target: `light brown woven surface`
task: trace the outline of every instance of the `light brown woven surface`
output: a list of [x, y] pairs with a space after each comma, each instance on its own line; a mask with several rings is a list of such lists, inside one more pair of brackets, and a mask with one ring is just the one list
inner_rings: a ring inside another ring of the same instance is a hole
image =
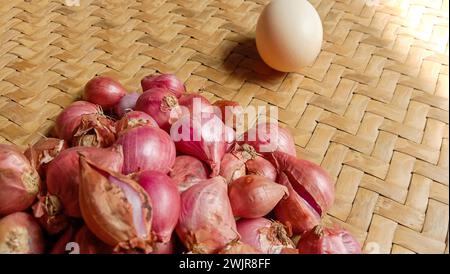
[[273, 104], [280, 107], [280, 120], [289, 127], [295, 136], [299, 156], [321, 164], [337, 181], [337, 201], [326, 220], [341, 224], [355, 234], [363, 244], [366, 252], [399, 253], [448, 253], [449, 195], [448, 149], [449, 145], [448, 129], [448, 0], [438, 1], [312, 0], [323, 21], [325, 37], [323, 49], [314, 65], [297, 74], [286, 74], [273, 71], [263, 64], [255, 50], [254, 27], [266, 0], [203, 0], [81, 1], [81, 7], [67, 7], [62, 0], [45, 1], [0, 0], [0, 142], [22, 145], [33, 142], [49, 132], [57, 114], [79, 96], [83, 85], [96, 74], [105, 74], [118, 78], [130, 91], [139, 89], [139, 81], [144, 75], [156, 72], [174, 72], [185, 81], [190, 92], [200, 91], [210, 99], [224, 98], [236, 100], [243, 104]]

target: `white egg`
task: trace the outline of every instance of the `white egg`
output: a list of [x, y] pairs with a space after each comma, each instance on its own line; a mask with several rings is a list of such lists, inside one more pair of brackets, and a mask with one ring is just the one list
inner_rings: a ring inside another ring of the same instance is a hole
[[259, 17], [256, 29], [256, 43], [258, 51], [264, 62], [274, 69], [285, 72], [295, 72], [304, 67], [312, 64], [320, 52], [323, 39], [323, 31], [321, 19], [313, 6], [307, 0], [274, 0], [266, 6]]

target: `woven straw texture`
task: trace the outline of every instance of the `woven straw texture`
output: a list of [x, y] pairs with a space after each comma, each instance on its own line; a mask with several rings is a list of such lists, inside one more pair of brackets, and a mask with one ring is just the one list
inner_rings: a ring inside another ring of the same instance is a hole
[[448, 147], [448, 109], [448, 1], [311, 0], [323, 20], [324, 40], [322, 51], [313, 65], [298, 73], [287, 74], [273, 71], [262, 62], [255, 49], [254, 32], [258, 16], [268, 0], [149, 0], [105, 1], [81, 0], [78, 7], [75, 0], [0, 0], [0, 142], [23, 146], [49, 134], [58, 113], [79, 97], [84, 84], [97, 73], [118, 78], [130, 91], [139, 90], [139, 80], [145, 75], [157, 72], [177, 74], [186, 84], [189, 92], [200, 92], [212, 100], [223, 98], [239, 101], [243, 105], [275, 105], [279, 107], [279, 120], [294, 133], [299, 156], [320, 164], [329, 171], [336, 182], [336, 202], [325, 221], [338, 223], [352, 232], [360, 240], [366, 253], [448, 253], [449, 197]]

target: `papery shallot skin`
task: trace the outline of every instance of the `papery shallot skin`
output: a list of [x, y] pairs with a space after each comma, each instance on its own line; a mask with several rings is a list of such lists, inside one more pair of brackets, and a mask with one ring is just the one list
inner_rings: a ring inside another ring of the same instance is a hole
[[62, 111], [57, 118], [55, 126], [55, 131], [58, 138], [63, 139], [69, 144], [71, 143], [73, 135], [81, 123], [82, 117], [83, 115], [94, 114], [101, 114], [102, 112], [98, 105], [89, 102], [83, 101], [76, 101]]
[[179, 192], [182, 192], [198, 182], [208, 178], [209, 170], [205, 163], [196, 158], [192, 156], [186, 155], [181, 155], [176, 157], [175, 162], [169, 174], [173, 181], [177, 184]]
[[65, 229], [69, 224], [69, 218], [62, 213], [63, 209], [59, 199], [56, 196], [48, 194], [38, 194], [38, 200], [32, 207], [34, 216], [44, 230], [50, 235], [58, 234]]
[[49, 193], [58, 197], [63, 207], [64, 214], [71, 217], [81, 217], [78, 199], [78, 191], [80, 180], [80, 176], [79, 156], [84, 155], [102, 167], [107, 168], [113, 171], [120, 172], [123, 166], [123, 154], [121, 146], [115, 146], [107, 149], [90, 147], [75, 147], [62, 151], [49, 165], [47, 171], [47, 189]]
[[289, 196], [281, 200], [275, 209], [275, 213], [278, 219], [286, 225], [291, 226], [294, 233], [302, 233], [311, 229], [320, 222], [320, 217], [333, 205], [335, 191], [334, 184], [326, 171], [319, 166], [306, 160], [300, 159], [282, 152], [275, 152], [266, 156], [269, 161], [273, 164], [278, 171], [277, 182], [287, 187], [289, 192]]
[[277, 204], [284, 196], [288, 194], [288, 191], [286, 187], [276, 183], [265, 177], [257, 175], [246, 175], [235, 180], [229, 184], [229, 196], [232, 209], [235, 217], [254, 218], [262, 217], [270, 213]]
[[304, 234], [300, 239], [297, 245], [300, 254], [361, 254], [361, 247], [357, 240], [353, 237], [350, 233], [343, 229], [338, 227], [329, 228], [318, 225], [313, 229]]
[[81, 176], [79, 194], [80, 207], [83, 218], [87, 226], [92, 233], [102, 241], [108, 245], [114, 247], [114, 251], [129, 250], [141, 250], [145, 253], [152, 252], [153, 236], [151, 232], [152, 216], [152, 209], [150, 197], [138, 183], [126, 176], [116, 172], [101, 168], [84, 156], [80, 156], [80, 164]]
[[253, 247], [263, 253], [268, 254], [278, 254], [287, 248], [293, 248], [295, 247], [289, 236], [291, 235], [282, 224], [278, 222], [269, 220], [265, 218], [255, 218], [251, 219], [239, 219], [237, 222], [237, 230], [241, 237], [240, 240], [244, 243]]
[[238, 238], [235, 221], [232, 212], [230, 203], [227, 194], [227, 185], [225, 181], [222, 177], [218, 176], [213, 178], [199, 182], [182, 193], [181, 198], [181, 209], [179, 221], [176, 230], [177, 234], [188, 250], [197, 253], [208, 254], [217, 252], [224, 247], [230, 242]]
[[72, 138], [72, 146], [79, 146], [100, 147], [105, 148], [111, 146], [115, 142], [116, 138], [116, 133], [115, 122], [106, 116], [102, 114], [88, 114], [82, 116], [80, 125], [79, 125]]
[[116, 122], [115, 126], [117, 134], [119, 134], [129, 129], [137, 127], [146, 126], [155, 127], [159, 127], [155, 120], [149, 115], [143, 112], [139, 111], [131, 111], [126, 113], [125, 113], [121, 119], [117, 121]]
[[117, 144], [122, 145], [124, 157], [123, 173], [128, 174], [146, 170], [152, 170], [166, 173], [170, 170], [174, 163], [176, 155], [176, 150], [174, 142], [166, 132], [158, 128], [146, 126], [131, 128], [121, 133], [117, 141]]
[[23, 212], [15, 212], [0, 219], [0, 254], [40, 254], [44, 252], [44, 241], [41, 230], [38, 224], [31, 215]]
[[28, 148], [24, 153], [24, 154], [29, 160], [31, 164], [38, 172], [41, 178], [45, 178], [46, 174], [46, 170], [48, 165], [55, 157], [59, 155], [60, 152], [68, 148], [68, 144], [64, 140], [55, 138], [43, 138], [33, 145]]
[[24, 210], [32, 204], [40, 188], [40, 179], [38, 173], [32, 166], [29, 161], [20, 151], [16, 146], [0, 144], [0, 216], [5, 215]]

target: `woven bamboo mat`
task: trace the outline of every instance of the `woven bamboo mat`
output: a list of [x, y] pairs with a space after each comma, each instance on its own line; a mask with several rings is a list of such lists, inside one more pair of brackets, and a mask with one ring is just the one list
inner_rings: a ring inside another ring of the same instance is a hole
[[325, 221], [339, 223], [354, 233], [363, 244], [365, 252], [396, 253], [448, 253], [449, 193], [448, 150], [449, 146], [448, 53], [448, 1], [311, 0], [323, 20], [325, 39], [322, 52], [314, 64], [299, 73], [286, 74], [273, 71], [261, 61], [255, 49], [254, 27], [266, 0], [148, 0], [106, 1], [80, 0], [80, 6], [69, 6], [77, 0], [0, 0], [0, 142], [22, 145], [34, 142], [50, 131], [57, 114], [79, 96], [83, 85], [96, 74], [110, 75], [122, 81], [130, 91], [139, 90], [139, 81], [144, 75], [159, 72], [173, 72], [186, 81], [188, 89], [193, 92], [199, 91], [212, 100], [220, 98], [237, 100], [243, 105], [277, 105], [280, 109], [279, 118], [295, 135], [299, 156], [321, 164], [336, 180], [337, 194], [336, 203]]

